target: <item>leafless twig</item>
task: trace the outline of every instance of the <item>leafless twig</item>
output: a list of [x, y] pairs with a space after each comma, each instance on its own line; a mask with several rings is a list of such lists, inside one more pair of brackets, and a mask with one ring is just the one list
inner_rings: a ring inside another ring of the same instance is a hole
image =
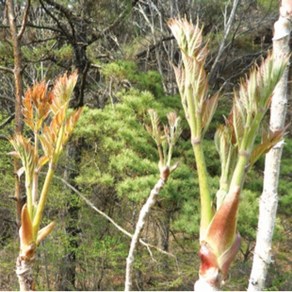
[[0, 129], [4, 128], [4, 127], [12, 121], [15, 117], [15, 113], [14, 113], [8, 117], [1, 125], [0, 123]]
[[235, 17], [235, 13], [238, 6], [240, 0], [233, 0], [232, 10], [231, 11], [227, 22], [226, 23], [227, 11], [225, 11], [224, 20], [224, 35], [219, 48], [217, 55], [213, 64], [210, 71], [209, 76], [209, 80], [213, 80], [214, 76], [216, 73], [216, 71], [217, 65], [226, 47], [226, 41], [230, 32], [231, 27], [233, 23]]
[[[61, 181], [65, 184], [65, 185], [73, 191], [90, 207], [98, 213], [105, 218], [111, 223], [120, 231], [127, 236], [131, 238], [133, 237], [133, 235], [122, 227], [117, 223], [109, 216], [98, 208], [80, 192], [73, 186], [64, 179], [60, 177], [56, 176], [54, 177]], [[141, 239], [138, 241], [148, 249], [148, 251], [152, 248], [163, 254], [171, 257], [176, 259], [175, 255], [172, 254], [163, 250], [158, 247], [151, 244], [147, 243]], [[152, 256], [152, 253], [149, 254]]]

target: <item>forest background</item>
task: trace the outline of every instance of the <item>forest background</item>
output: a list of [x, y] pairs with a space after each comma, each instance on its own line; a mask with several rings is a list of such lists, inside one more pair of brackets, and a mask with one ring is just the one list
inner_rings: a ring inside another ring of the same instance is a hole
[[[208, 171], [211, 177], [213, 194], [217, 190], [220, 173], [220, 164], [213, 140], [216, 127], [230, 111], [233, 89], [255, 61], [259, 61], [271, 47], [274, 23], [278, 16], [278, 2], [270, 0], [240, 0], [228, 33], [227, 28], [232, 5], [238, 1], [192, 0], [143, 0], [137, 1], [95, 0], [31, 1], [25, 30], [20, 43], [22, 56], [22, 81], [26, 89], [37, 80], [53, 80], [65, 71], [79, 70], [79, 77], [71, 107], [84, 106], [84, 110], [65, 153], [62, 157], [49, 196], [45, 214], [44, 224], [53, 218], [58, 224], [47, 240], [40, 245], [36, 262], [36, 283], [39, 290], [121, 290], [124, 286], [125, 266], [130, 240], [102, 215], [94, 210], [94, 206], [112, 218], [117, 223], [132, 234], [141, 207], [157, 178], [157, 165], [158, 159], [155, 143], [144, 127], [149, 121], [147, 110], [152, 107], [164, 118], [169, 111], [175, 110], [183, 118], [183, 114], [171, 62], [179, 63], [178, 48], [166, 24], [169, 17], [185, 16], [204, 25], [204, 34], [209, 43], [209, 53], [207, 64], [212, 91], [222, 88], [224, 94], [204, 142]], [[152, 255], [144, 246], [140, 246], [136, 257], [133, 289], [138, 290], [192, 290], [199, 264], [198, 252], [199, 212], [198, 184], [187, 122], [183, 119], [183, 131], [173, 156], [180, 164], [161, 193], [157, 204], [148, 218], [142, 239], [175, 256], [171, 257], [152, 248]], [[18, 223], [14, 200], [14, 180], [12, 159], [7, 155], [12, 149], [6, 138], [14, 132], [14, 61], [4, 0], [0, 4], [0, 104], [0, 279], [0, 290], [18, 290], [18, 283], [15, 274], [15, 259], [19, 248], [17, 227]], [[284, 148], [279, 187], [280, 201], [273, 248], [274, 257], [268, 275], [267, 290], [291, 290], [291, 200], [292, 147], [291, 130], [289, 126]], [[258, 201], [262, 188], [264, 159], [260, 159], [249, 173], [241, 201], [238, 229], [243, 239], [240, 252], [231, 270], [231, 280], [223, 287], [227, 290], [245, 290], [248, 284], [257, 225]], [[15, 7], [17, 26], [21, 25], [27, 1], [17, 0]], [[291, 106], [289, 107], [287, 124], [291, 119]], [[91, 201], [91, 206], [85, 201], [84, 197]]]

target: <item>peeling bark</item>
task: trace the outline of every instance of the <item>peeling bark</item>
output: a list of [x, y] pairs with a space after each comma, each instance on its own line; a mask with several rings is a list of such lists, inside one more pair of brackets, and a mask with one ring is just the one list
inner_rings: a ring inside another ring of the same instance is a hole
[[17, 259], [16, 264], [16, 273], [19, 281], [20, 291], [35, 291], [35, 287], [33, 277], [33, 268], [34, 260], [33, 258], [29, 260], [25, 259], [21, 256], [20, 255]]

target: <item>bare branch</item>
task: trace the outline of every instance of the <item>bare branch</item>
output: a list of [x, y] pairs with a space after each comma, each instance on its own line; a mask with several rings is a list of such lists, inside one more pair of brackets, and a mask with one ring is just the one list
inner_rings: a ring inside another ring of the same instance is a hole
[[140, 0], [133, 0], [132, 2], [131, 9], [125, 8], [115, 20], [115, 21], [102, 30], [103, 31], [96, 34], [94, 34], [90, 40], [89, 39], [88, 44], [91, 44], [101, 37], [101, 36], [105, 34], [120, 24], [120, 23], [131, 11], [139, 1]]
[[64, 28], [60, 22], [57, 17], [54, 16], [51, 12], [45, 5], [43, 1], [44, 0], [40, 0], [40, 3], [42, 7], [51, 18], [56, 22], [58, 27], [59, 27], [61, 33], [65, 34], [68, 39], [71, 39], [71, 37], [66, 28]]
[[[235, 13], [238, 6], [240, 0], [234, 0], [233, 2], [232, 9], [229, 16], [228, 20], [225, 27], [224, 28], [224, 35], [219, 48], [217, 55], [213, 64], [210, 71], [209, 76], [209, 80], [211, 80], [213, 79], [216, 72], [217, 65], [226, 47], [226, 41], [228, 36], [233, 22], [235, 17]], [[224, 22], [226, 22], [226, 12], [224, 18], [225, 19]]]
[[25, 9], [24, 15], [22, 19], [22, 22], [21, 27], [19, 31], [17, 36], [18, 40], [22, 40], [21, 39], [26, 28], [26, 27], [28, 16], [29, 11], [31, 2], [30, 0], [27, 0], [27, 3]]
[[2, 66], [0, 64], [0, 70], [13, 74], [14, 73], [13, 69], [12, 69], [8, 67]]
[[[8, 139], [8, 137], [4, 135], [0, 134], [0, 140], [4, 140], [7, 141]], [[14, 196], [13, 198], [15, 198]]]
[[59, 33], [62, 33], [62, 31], [58, 29], [57, 29], [54, 27], [43, 25], [37, 25], [32, 23], [28, 23], [27, 26], [30, 27], [38, 29], [44, 29], [52, 31]]
[[[89, 200], [80, 192], [73, 186], [64, 179], [60, 177], [56, 176], [54, 177], [61, 181], [65, 184], [65, 185], [78, 195], [85, 203], [99, 214], [105, 218], [111, 223], [120, 231], [127, 236], [131, 238], [133, 237], [133, 235], [122, 227], [117, 223], [110, 217], [105, 213], [99, 209]], [[141, 239], [139, 239], [139, 242], [149, 250], [149, 248], [153, 248], [157, 250], [158, 252], [176, 259], [175, 255], [172, 254], [163, 250], [158, 247], [148, 243]]]
[[149, 196], [146, 202], [143, 206], [139, 214], [139, 216], [135, 229], [134, 233], [132, 237], [131, 243], [128, 256], [126, 262], [126, 272], [125, 287], [125, 291], [131, 291], [132, 287], [132, 276], [133, 272], [134, 254], [139, 240], [144, 226], [146, 218], [156, 201], [156, 199], [160, 191], [163, 187], [165, 183], [165, 179], [164, 178], [160, 178], [157, 182], [154, 187], [151, 191]]
[[71, 28], [73, 38], [74, 36], [75, 38], [75, 31], [74, 26], [72, 22], [72, 19], [77, 17], [75, 15], [71, 13], [71, 11], [63, 6], [62, 5], [50, 0], [45, 0], [45, 2], [52, 6], [60, 12], [66, 17]]
[[0, 129], [2, 129], [3, 128], [13, 120], [15, 116], [15, 113], [14, 113], [8, 117], [1, 125], [0, 123]]
[[162, 45], [165, 42], [173, 40], [175, 38], [172, 36], [168, 36], [161, 38], [162, 39], [156, 41], [156, 43], [152, 45], [147, 47], [146, 49], [141, 52], [140, 52], [137, 54], [136, 55], [137, 58], [139, 58], [154, 50], [158, 47]]

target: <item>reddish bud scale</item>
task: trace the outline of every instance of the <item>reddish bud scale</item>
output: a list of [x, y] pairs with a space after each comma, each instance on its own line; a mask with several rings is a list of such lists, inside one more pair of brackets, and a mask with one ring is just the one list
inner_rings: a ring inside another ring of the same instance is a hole
[[161, 179], [165, 181], [163, 182], [166, 182], [170, 174], [170, 170], [169, 167], [165, 167], [160, 171]]

